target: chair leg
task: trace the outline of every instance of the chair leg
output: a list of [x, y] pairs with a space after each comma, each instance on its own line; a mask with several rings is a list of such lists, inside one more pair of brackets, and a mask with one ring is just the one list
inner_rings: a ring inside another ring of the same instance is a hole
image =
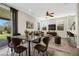
[[35, 49], [33, 49], [33, 55], [35, 55]]
[[20, 52], [19, 55], [20, 57]]
[[27, 54], [27, 49], [26, 51], [26, 56]]
[[47, 50], [46, 52], [42, 52], [43, 57], [44, 56], [48, 56]]
[[48, 56], [48, 52], [46, 50], [46, 56]]
[[11, 56], [14, 56], [14, 52], [12, 47], [11, 50]]
[[8, 56], [9, 48], [8, 48], [7, 52], [7, 56]]
[[22, 43], [23, 44], [24, 44], [23, 40]]
[[22, 55], [23, 57], [23, 52]]
[[43, 52], [42, 51], [43, 56], [45, 56]]
[[40, 55], [40, 51], [38, 51], [38, 57]]

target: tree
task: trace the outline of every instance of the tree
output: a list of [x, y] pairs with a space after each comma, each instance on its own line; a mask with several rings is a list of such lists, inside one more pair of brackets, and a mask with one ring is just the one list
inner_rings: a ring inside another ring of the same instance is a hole
[[4, 29], [3, 26], [0, 26], [0, 34], [2, 34]]
[[10, 34], [11, 33], [10, 30], [11, 32], [10, 21], [5, 22], [3, 25], [0, 25], [0, 34], [6, 33]]
[[12, 33], [9, 31], [11, 31], [10, 22], [6, 22], [5, 24], [4, 22], [4, 31], [7, 31], [8, 34]]

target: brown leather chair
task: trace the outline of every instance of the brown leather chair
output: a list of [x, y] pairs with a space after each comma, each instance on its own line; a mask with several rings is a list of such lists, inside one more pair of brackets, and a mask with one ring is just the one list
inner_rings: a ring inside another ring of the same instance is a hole
[[25, 51], [26, 51], [26, 56], [27, 54], [27, 48], [23, 46], [20, 45], [20, 44], [22, 41], [22, 39], [16, 38], [12, 38], [12, 42], [14, 46], [14, 52], [18, 53], [20, 57], [20, 55], [21, 53]]
[[69, 37], [74, 37], [74, 34], [68, 31], [67, 30], [67, 35], [69, 35]]
[[44, 36], [44, 32], [40, 32], [41, 37], [43, 37]]
[[55, 32], [47, 32], [47, 34], [49, 34], [53, 36], [57, 36], [57, 33]]
[[55, 43], [57, 44], [61, 44], [61, 37], [60, 36], [56, 36], [55, 39]]
[[36, 33], [33, 35], [38, 36], [39, 36], [39, 33]]
[[50, 40], [49, 37], [44, 37], [43, 40], [43, 44], [44, 42], [45, 46], [41, 44], [36, 44], [38, 45], [34, 46], [34, 53], [36, 49], [38, 51], [38, 55], [41, 51], [43, 54], [43, 56], [45, 52], [47, 55], [47, 51], [49, 40]]
[[11, 55], [13, 55], [13, 46], [11, 41], [11, 37], [9, 36], [7, 36], [8, 46], [9, 47], [7, 53], [8, 56], [9, 48], [11, 48]]
[[9, 36], [7, 36], [8, 46], [8, 47], [12, 48], [11, 44], [10, 46], [11, 41], [11, 37]]

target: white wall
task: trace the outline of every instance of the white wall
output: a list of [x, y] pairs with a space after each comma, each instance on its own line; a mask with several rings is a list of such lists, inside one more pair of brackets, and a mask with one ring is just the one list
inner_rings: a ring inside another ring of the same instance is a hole
[[77, 36], [76, 40], [77, 44], [77, 48], [79, 48], [79, 2], [76, 6], [76, 28]]
[[27, 29], [28, 30], [30, 31], [37, 30], [36, 26], [37, 27], [36, 19], [34, 17], [30, 16], [27, 14], [23, 12], [19, 11], [18, 12], [18, 32], [22, 34], [24, 34], [25, 29], [26, 30], [26, 21], [30, 21], [30, 22], [34, 23], [34, 29]]
[[62, 37], [65, 38], [67, 37], [67, 16], [65, 17], [61, 17], [56, 19], [56, 25], [60, 24], [64, 24], [64, 30], [56, 30], [57, 34]]
[[48, 25], [51, 24], [56, 24], [56, 27], [59, 23], [60, 25], [63, 21], [64, 25], [64, 30], [63, 31], [57, 30], [55, 30], [59, 36], [66, 38], [67, 36], [67, 32], [69, 29], [69, 28], [75, 19], [76, 18], [72, 15], [67, 16], [61, 17], [49, 19], [47, 20], [43, 20], [39, 21], [40, 23], [41, 30], [40, 28], [41, 31], [42, 29], [42, 27], [47, 27], [47, 30], [43, 32], [47, 32], [48, 30]]
[[[64, 22], [64, 31], [61, 31], [55, 30], [59, 36], [63, 37], [67, 37], [66, 32], [66, 27], [65, 29], [66, 25], [65, 22], [66, 24], [66, 17], [59, 17], [61, 18], [57, 18], [46, 20], [40, 22], [41, 26], [41, 31], [42, 29], [42, 27], [46, 26], [47, 28], [48, 29], [48, 25], [51, 24], [56, 24], [56, 27], [60, 22]], [[52, 29], [52, 31], [53, 31], [53, 30]], [[47, 31], [48, 31], [48, 30], [47, 30]]]

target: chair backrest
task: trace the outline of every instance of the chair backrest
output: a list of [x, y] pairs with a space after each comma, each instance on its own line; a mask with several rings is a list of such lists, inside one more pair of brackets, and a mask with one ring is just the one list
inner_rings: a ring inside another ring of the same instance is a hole
[[12, 42], [12, 40], [10, 36], [7, 36], [8, 46], [10, 48], [14, 48], [14, 46]]
[[22, 35], [20, 33], [16, 33], [14, 36]]
[[52, 34], [52, 36], [56, 36], [57, 34], [58, 33], [54, 32], [50, 34]]
[[29, 35], [32, 35], [33, 33], [33, 31], [29, 32]]
[[44, 32], [40, 32], [40, 34], [43, 38], [44, 35]]
[[22, 35], [19, 33], [15, 34], [18, 35]]
[[9, 36], [8, 36], [7, 37], [8, 45], [11, 41], [11, 37]]
[[8, 46], [9, 47], [11, 48], [11, 44], [10, 46], [11, 42], [11, 37], [9, 36], [7, 36]]
[[55, 32], [47, 32], [47, 34], [49, 34], [53, 36], [56, 36], [58, 34]]
[[46, 46], [46, 49], [44, 50], [47, 50], [50, 39], [49, 37], [45, 37], [43, 38], [43, 42]]
[[70, 37], [74, 37], [74, 34], [72, 33], [67, 31], [67, 33]]
[[55, 39], [55, 43], [57, 44], [61, 44], [61, 37], [60, 36], [56, 36]]
[[39, 36], [39, 33], [36, 33], [33, 35], [38, 36]]
[[60, 36], [56, 36], [55, 39], [55, 40], [59, 40], [58, 41], [62, 38]]
[[38, 42], [40, 43], [41, 42], [41, 38], [38, 38]]
[[12, 38], [12, 42], [14, 46], [15, 47], [19, 46], [22, 41], [22, 39], [16, 38]]

